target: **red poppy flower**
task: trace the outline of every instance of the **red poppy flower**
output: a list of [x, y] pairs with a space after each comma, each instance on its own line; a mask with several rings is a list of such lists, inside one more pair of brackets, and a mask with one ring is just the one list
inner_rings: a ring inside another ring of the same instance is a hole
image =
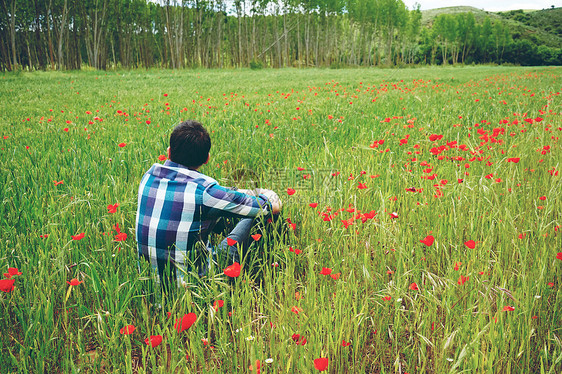
[[427, 237], [422, 240], [419, 241], [427, 246], [431, 246], [434, 242], [434, 237], [432, 235], [428, 235]]
[[299, 345], [303, 346], [306, 345], [307, 341], [304, 337], [299, 334], [293, 334], [292, 336], [292, 340], [297, 344], [295, 345]]
[[252, 239], [255, 241], [259, 241], [261, 239], [262, 235], [260, 234], [253, 234], [255, 235], [251, 235]]
[[238, 263], [236, 262], [231, 265], [225, 268], [223, 272], [226, 275], [229, 277], [237, 277], [240, 275], [241, 269], [241, 265]]
[[114, 240], [117, 241], [125, 241], [127, 237], [127, 234], [122, 232], [120, 232], [116, 235], [115, 236]]
[[335, 274], [330, 274], [330, 278], [331, 276], [334, 280], [338, 280], [340, 278], [341, 274], [342, 273], [333, 273]]
[[362, 183], [359, 183], [357, 187], [359, 189], [367, 189], [367, 188], [366, 184]]
[[388, 301], [390, 301], [392, 299], [391, 296], [387, 295], [388, 296], [385, 296], [384, 295], [383, 300]]
[[310, 203], [309, 206], [313, 208], [316, 208], [318, 205], [318, 203]]
[[516, 309], [512, 306], [511, 306], [507, 305], [509, 306], [504, 306], [503, 310], [501, 311], [513, 311]]
[[[17, 276], [22, 275], [22, 272], [19, 271], [18, 268], [10, 267], [8, 269], [8, 273], [6, 274], [10, 275], [6, 277], [9, 278], [13, 277], [11, 276], [19, 275]], [[6, 275], [5, 273], [4, 275]]]
[[72, 281], [67, 281], [68, 284], [72, 286], [76, 286], [81, 284], [82, 283], [84, 282], [82, 281], [77, 280], [79, 279], [74, 278], [72, 279], [70, 280]]
[[457, 283], [458, 285], [462, 285], [467, 281], [469, 280], [469, 277], [466, 277], [461, 275], [458, 280]]
[[557, 254], [556, 258], [560, 260], [562, 260], [562, 252], [561, 252], [557, 253]]
[[14, 287], [14, 284], [15, 280], [13, 279], [1, 279], [0, 282], [0, 291], [8, 293], [9, 292], [13, 291]]
[[59, 181], [54, 180], [53, 182], [55, 186], [56, 186], [60, 184], [64, 184], [64, 181], [63, 180]]
[[345, 340], [342, 340], [342, 346], [345, 347], [349, 346], [353, 343], [350, 342], [346, 342]]
[[508, 158], [507, 161], [508, 162], [518, 163], [520, 160], [520, 158]]
[[195, 322], [197, 318], [195, 313], [189, 313], [184, 315], [181, 319], [177, 319], [175, 322], [174, 327], [177, 331], [179, 333], [180, 333], [190, 328]]
[[332, 270], [333, 269], [329, 268], [323, 267], [321, 272], [319, 273], [322, 275], [327, 275], [331, 274]]
[[80, 233], [79, 235], [71, 236], [72, 238], [72, 240], [76, 240], [77, 241], [83, 239], [85, 235], [85, 233]]
[[110, 204], [107, 206], [108, 212], [109, 213], [116, 213], [117, 207], [119, 207], [119, 203], [115, 203], [114, 205]]
[[213, 302], [213, 307], [216, 311], [219, 307], [220, 308], [224, 306], [224, 301], [222, 300], [217, 300]]
[[292, 252], [293, 252], [298, 255], [299, 254], [303, 252], [299, 249], [295, 249], [297, 248], [293, 249], [292, 247], [289, 247], [289, 251]]
[[165, 161], [167, 158], [167, 156], [165, 155], [159, 155], [158, 158], [159, 161]]
[[464, 243], [468, 248], [473, 249], [475, 248], [476, 242], [473, 240], [469, 240]]
[[231, 238], [227, 238], [227, 245], [230, 246], [235, 246], [237, 243], [237, 241]]
[[297, 306], [293, 306], [291, 309], [292, 312], [298, 315], [299, 313], [303, 311], [303, 309]]
[[328, 358], [316, 358], [318, 359], [314, 359], [314, 364], [315, 368], [319, 371], [324, 371], [327, 369], [329, 361]]
[[161, 344], [162, 342], [162, 336], [160, 335], [151, 335], [150, 337], [145, 339], [145, 344], [149, 345], [153, 348]]
[[295, 194], [296, 190], [292, 188], [287, 188], [287, 193], [288, 195], [292, 195]]
[[118, 146], [122, 148], [126, 146], [126, 143], [122, 142], [123, 143], [119, 143]]
[[415, 283], [411, 283], [409, 287], [410, 290], [419, 290], [418, 285]]
[[133, 333], [136, 328], [134, 325], [128, 325], [120, 329], [120, 333], [124, 335], [128, 335], [133, 334]]
[[543, 196], [539, 197], [539, 199], [543, 201], [546, 200], [546, 196]]

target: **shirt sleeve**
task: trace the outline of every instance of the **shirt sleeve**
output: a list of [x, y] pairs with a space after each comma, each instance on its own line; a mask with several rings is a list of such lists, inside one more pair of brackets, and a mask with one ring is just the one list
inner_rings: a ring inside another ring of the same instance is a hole
[[261, 194], [258, 196], [252, 196], [236, 190], [223, 187], [217, 184], [212, 184], [206, 188], [203, 194], [203, 205], [209, 209], [207, 215], [209, 218], [214, 217], [226, 216], [241, 217], [256, 217], [262, 215], [267, 215], [271, 210], [271, 204], [265, 196]]

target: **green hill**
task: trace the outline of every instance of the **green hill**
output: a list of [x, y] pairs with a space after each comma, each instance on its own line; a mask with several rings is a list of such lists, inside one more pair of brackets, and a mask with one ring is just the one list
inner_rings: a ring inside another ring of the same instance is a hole
[[498, 22], [503, 22], [509, 29], [511, 35], [514, 40], [523, 39], [529, 40], [536, 45], [543, 45], [556, 48], [562, 48], [562, 8], [553, 8], [536, 11], [517, 10], [505, 12], [490, 12], [469, 6], [457, 6], [453, 7], [446, 7], [422, 11], [422, 26], [431, 27], [435, 18], [442, 14], [457, 14], [461, 13], [472, 12], [477, 22], [480, 23], [488, 16], [493, 23]]

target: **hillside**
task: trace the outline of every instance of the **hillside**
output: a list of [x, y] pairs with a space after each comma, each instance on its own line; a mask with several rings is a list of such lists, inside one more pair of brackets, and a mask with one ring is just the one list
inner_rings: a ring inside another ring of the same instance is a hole
[[549, 47], [562, 48], [562, 8], [556, 8], [533, 11], [518, 10], [506, 12], [490, 12], [469, 6], [457, 6], [453, 7], [446, 7], [422, 11], [422, 26], [431, 27], [435, 18], [442, 14], [455, 14], [469, 12], [473, 13], [477, 22], [480, 23], [488, 16], [493, 23], [498, 22], [503, 22], [509, 29], [511, 35], [514, 40], [521, 39], [525, 39], [530, 41], [537, 45], [545, 45]]

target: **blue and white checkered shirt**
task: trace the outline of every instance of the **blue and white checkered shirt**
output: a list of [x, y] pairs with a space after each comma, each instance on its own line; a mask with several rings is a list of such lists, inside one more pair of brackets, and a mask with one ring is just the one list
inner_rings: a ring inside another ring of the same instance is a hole
[[[263, 194], [256, 197], [220, 186], [216, 180], [180, 164], [168, 160], [163, 164], [154, 164], [144, 175], [141, 181], [138, 194], [138, 206], [136, 218], [136, 237], [139, 257], [149, 260], [154, 271], [157, 272], [159, 282], [168, 261], [183, 271], [189, 266], [188, 259], [193, 257], [192, 251], [197, 249], [195, 244], [199, 242], [206, 249], [209, 235], [219, 217], [256, 217], [271, 211], [271, 205]], [[177, 275], [177, 281], [179, 285], [183, 277], [181, 270]]]

